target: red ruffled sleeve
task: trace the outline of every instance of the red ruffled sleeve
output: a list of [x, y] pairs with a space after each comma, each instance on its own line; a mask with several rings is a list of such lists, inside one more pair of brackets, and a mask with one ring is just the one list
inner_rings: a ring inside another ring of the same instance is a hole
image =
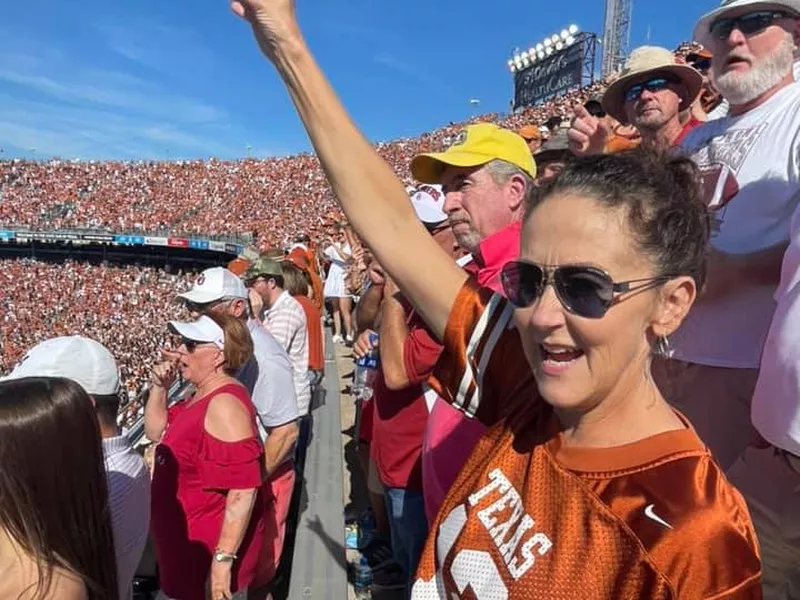
[[205, 433], [201, 448], [200, 473], [200, 478], [203, 489], [207, 490], [212, 489], [221, 490], [258, 488], [262, 482], [261, 469], [262, 447], [256, 436], [235, 442], [225, 442]]

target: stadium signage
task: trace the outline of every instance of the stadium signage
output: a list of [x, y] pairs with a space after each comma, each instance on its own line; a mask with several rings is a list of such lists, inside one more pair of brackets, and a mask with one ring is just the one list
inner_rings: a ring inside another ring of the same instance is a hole
[[120, 235], [114, 235], [113, 238], [115, 243], [122, 245], [144, 245], [145, 238], [142, 236]]
[[231, 255], [238, 255], [242, 253], [244, 247], [239, 244], [221, 242], [197, 238], [176, 238], [154, 237], [135, 235], [115, 235], [102, 233], [67, 231], [0, 230], [0, 243], [18, 242], [23, 244], [31, 242], [58, 243], [64, 242], [77, 245], [100, 244], [107, 244], [117, 246], [151, 246], [183, 248], [224, 253]]
[[168, 239], [165, 237], [145, 237], [144, 240], [145, 245], [154, 246], [168, 246]]
[[185, 248], [189, 247], [189, 240], [185, 238], [168, 238], [167, 245], [171, 247], [178, 247]]
[[515, 89], [514, 105], [515, 109], [544, 102], [581, 86], [585, 51], [585, 40], [580, 40], [561, 52], [543, 60], [526, 69], [517, 72], [514, 79]]

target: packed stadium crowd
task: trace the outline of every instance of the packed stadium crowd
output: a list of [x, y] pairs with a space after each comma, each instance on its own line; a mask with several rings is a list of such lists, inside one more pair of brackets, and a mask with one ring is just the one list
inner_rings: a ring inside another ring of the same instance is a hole
[[0, 260], [0, 374], [10, 371], [28, 349], [46, 339], [57, 336], [85, 335], [100, 342], [111, 350], [119, 362], [126, 398], [131, 399], [141, 391], [169, 335], [163, 323], [165, 318], [180, 318], [183, 308], [174, 301], [176, 293], [188, 287], [191, 280], [188, 274], [169, 274], [162, 269], [134, 266], [97, 265], [69, 260], [57, 263], [42, 262], [32, 259]]
[[[280, 560], [296, 471], [324, 370], [322, 316], [330, 309], [335, 343], [353, 347], [359, 405], [357, 436], [371, 508], [360, 539], [355, 592], [369, 598], [369, 587], [397, 590], [414, 600], [551, 597], [791, 599], [800, 597], [800, 409], [797, 284], [800, 271], [800, 85], [795, 81], [800, 1], [729, 0], [698, 19], [693, 38], [674, 51], [645, 45], [631, 52], [620, 72], [580, 90], [508, 116], [485, 115], [412, 138], [370, 145], [355, 127], [306, 47], [290, 1], [238, 0], [231, 7], [252, 26], [265, 56], [279, 68], [306, 128], [316, 133], [317, 154], [277, 159], [159, 163], [5, 161], [0, 167], [0, 226], [125, 229], [176, 234], [253, 235], [248, 258], [190, 276], [143, 268], [20, 260], [0, 262], [3, 360], [0, 399], [13, 408], [0, 428], [0, 485], [13, 481], [12, 509], [0, 508], [0, 574], [7, 548], [22, 546], [23, 575], [0, 579], [0, 596], [32, 586], [54, 587], [64, 598], [129, 598], [148, 531], [158, 553], [160, 600], [268, 598]], [[142, 419], [152, 447], [151, 475], [119, 429], [118, 410]], [[48, 477], [30, 457], [43, 447], [81, 479]], [[73, 444], [47, 434], [49, 410], [77, 435]], [[74, 512], [77, 531], [94, 531], [93, 548], [58, 528]], [[146, 381], [147, 402], [126, 407], [117, 395], [121, 373], [129, 400]], [[172, 398], [169, 391], [179, 378], [194, 389], [186, 398]], [[28, 514], [39, 530], [60, 532], [29, 543]], [[56, 514], [41, 499], [64, 496]]]
[[[37, 229], [100, 229], [118, 233], [141, 232], [146, 234], [183, 236], [202, 235], [235, 239], [252, 235], [260, 250], [285, 246], [300, 232], [308, 233], [316, 241], [334, 235], [334, 227], [343, 217], [315, 155], [301, 154], [282, 158], [225, 160], [127, 161], [81, 161], [65, 158], [37, 161], [17, 159], [0, 161], [0, 226]], [[523, 108], [512, 114], [482, 114], [465, 122], [453, 123], [416, 137], [377, 143], [377, 150], [407, 184], [414, 184], [408, 166], [411, 158], [419, 153], [445, 149], [466, 123], [489, 122], [515, 130], [527, 125], [541, 126], [571, 117], [575, 103], [582, 104], [602, 92], [609, 80], [603, 79], [544, 103]], [[684, 42], [675, 52], [684, 57], [695, 45]], [[310, 202], [315, 208], [314, 212], [306, 209]]]

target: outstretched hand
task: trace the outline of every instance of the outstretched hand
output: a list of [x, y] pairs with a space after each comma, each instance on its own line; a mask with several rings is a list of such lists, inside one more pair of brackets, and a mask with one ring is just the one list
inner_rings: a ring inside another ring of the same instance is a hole
[[278, 50], [284, 43], [300, 38], [300, 33], [296, 18], [295, 0], [231, 0], [230, 5], [232, 10], [236, 15], [250, 23], [257, 41], [264, 54], [271, 59], [275, 58]]
[[576, 104], [574, 108], [574, 117], [568, 132], [569, 146], [572, 153], [578, 156], [602, 154], [611, 132], [604, 121], [591, 115], [583, 105]]

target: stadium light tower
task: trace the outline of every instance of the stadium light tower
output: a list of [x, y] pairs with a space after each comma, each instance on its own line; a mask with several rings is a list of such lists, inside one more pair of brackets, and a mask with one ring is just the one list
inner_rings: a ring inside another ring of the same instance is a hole
[[629, 50], [632, 9], [632, 0], [606, 0], [605, 9], [605, 17], [603, 39], [603, 49], [602, 72], [604, 77], [620, 69], [623, 65]]
[[577, 41], [576, 37], [581, 29], [577, 25], [571, 24], [570, 26], [561, 30], [560, 33], [554, 33], [544, 38], [543, 41], [531, 46], [528, 50], [519, 51], [515, 51], [514, 55], [508, 60], [508, 68], [513, 73], [521, 71], [550, 56], [558, 53], [573, 45]]

